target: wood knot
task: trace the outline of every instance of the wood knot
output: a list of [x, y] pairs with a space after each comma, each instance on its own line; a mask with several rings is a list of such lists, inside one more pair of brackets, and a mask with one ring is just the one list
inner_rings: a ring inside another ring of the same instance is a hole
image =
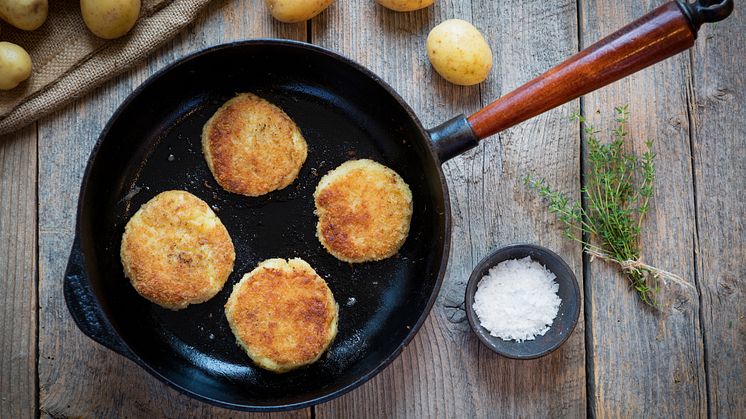
[[721, 102], [730, 102], [733, 98], [733, 94], [729, 88], [721, 87], [717, 87], [714, 92], [710, 94], [710, 98], [716, 101]]
[[734, 276], [725, 276], [717, 282], [717, 295], [721, 298], [730, 296], [736, 293], [738, 289], [738, 284]]

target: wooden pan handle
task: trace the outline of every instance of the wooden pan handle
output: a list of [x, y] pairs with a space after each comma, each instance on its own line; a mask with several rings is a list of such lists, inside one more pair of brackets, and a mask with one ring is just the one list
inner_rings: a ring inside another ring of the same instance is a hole
[[[703, 10], [711, 10], [700, 4], [714, 2], [701, 0], [692, 5], [682, 2], [669, 2], [571, 57], [562, 63], [489, 105], [467, 119], [476, 137], [481, 139], [501, 131], [640, 70], [691, 47], [696, 39], [696, 32], [702, 22], [715, 20], [698, 12], [697, 5]], [[729, 4], [732, 11], [732, 0], [724, 0], [721, 5]], [[729, 11], [723, 17], [718, 16], [718, 21], [728, 15]]]

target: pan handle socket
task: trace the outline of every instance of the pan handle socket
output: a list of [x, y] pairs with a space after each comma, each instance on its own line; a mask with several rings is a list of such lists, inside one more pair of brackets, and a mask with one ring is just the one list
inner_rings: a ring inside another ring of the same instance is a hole
[[475, 147], [478, 145], [478, 140], [472, 128], [465, 115], [462, 114], [454, 118], [427, 131], [430, 137], [433, 147], [442, 163]]

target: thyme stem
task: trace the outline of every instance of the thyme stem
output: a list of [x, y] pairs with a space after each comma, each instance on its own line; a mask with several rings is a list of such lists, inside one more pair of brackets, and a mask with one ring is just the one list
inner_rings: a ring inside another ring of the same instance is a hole
[[[594, 128], [586, 123], [585, 118], [575, 112], [572, 118], [579, 122], [587, 136], [589, 168], [586, 177], [589, 183], [580, 190], [586, 197], [587, 211], [576, 202], [571, 202], [563, 193], [551, 189], [543, 179], [537, 180], [528, 174], [523, 181], [547, 202], [548, 208], [565, 226], [565, 236], [584, 245], [585, 251], [594, 256], [617, 263], [642, 301], [650, 306], [658, 306], [655, 295], [658, 289], [659, 276], [679, 278], [674, 275], [640, 262], [639, 239], [643, 221], [648, 210], [653, 191], [655, 171], [651, 140], [646, 142], [647, 151], [640, 157], [624, 149], [627, 132], [628, 106], [615, 107], [617, 125], [613, 131], [613, 140], [606, 144], [601, 143]], [[591, 241], [599, 243], [595, 245], [584, 240], [581, 233], [586, 233]], [[580, 231], [581, 237], [577, 237], [574, 231]]]

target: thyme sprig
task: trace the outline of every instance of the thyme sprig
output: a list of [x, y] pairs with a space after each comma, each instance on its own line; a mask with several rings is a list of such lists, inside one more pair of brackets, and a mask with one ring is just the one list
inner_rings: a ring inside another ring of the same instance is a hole
[[627, 106], [615, 107], [617, 125], [612, 132], [612, 141], [607, 144], [602, 144], [598, 137], [599, 132], [589, 125], [584, 117], [576, 113], [572, 115], [573, 120], [580, 122], [587, 138], [589, 166], [586, 175], [586, 184], [581, 190], [586, 202], [586, 209], [578, 202], [571, 202], [564, 193], [551, 189], [544, 179], [537, 180], [528, 175], [524, 179], [525, 183], [547, 201], [549, 211], [555, 214], [565, 226], [564, 236], [583, 244], [585, 251], [593, 256], [617, 262], [642, 301], [651, 306], [657, 306], [655, 295], [659, 289], [659, 280], [662, 272], [666, 277], [676, 280], [676, 276], [640, 262], [640, 250], [639, 241], [643, 220], [649, 209], [650, 200], [653, 195], [655, 175], [654, 154], [652, 150], [652, 141], [646, 141], [646, 151], [639, 157], [624, 150], [625, 138], [629, 135], [626, 126], [629, 113]]

